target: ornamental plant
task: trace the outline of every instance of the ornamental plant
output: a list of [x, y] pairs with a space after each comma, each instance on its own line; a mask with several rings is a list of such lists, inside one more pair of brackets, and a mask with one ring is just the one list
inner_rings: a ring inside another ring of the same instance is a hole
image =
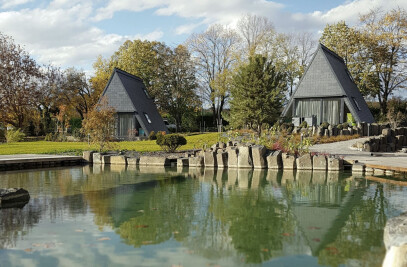
[[171, 153], [176, 151], [176, 149], [183, 145], [187, 144], [186, 138], [181, 135], [177, 134], [172, 134], [166, 135], [158, 134], [157, 137], [156, 143], [164, 150], [167, 152], [171, 152]]

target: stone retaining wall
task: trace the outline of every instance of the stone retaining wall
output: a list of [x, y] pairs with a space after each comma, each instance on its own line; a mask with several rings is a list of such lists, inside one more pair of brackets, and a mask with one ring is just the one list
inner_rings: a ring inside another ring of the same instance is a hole
[[363, 142], [356, 142], [356, 148], [361, 151], [372, 152], [395, 152], [401, 150], [407, 152], [406, 148], [407, 144], [407, 127], [401, 127], [395, 129], [385, 128], [381, 130], [381, 134], [373, 137], [371, 137], [367, 140]]

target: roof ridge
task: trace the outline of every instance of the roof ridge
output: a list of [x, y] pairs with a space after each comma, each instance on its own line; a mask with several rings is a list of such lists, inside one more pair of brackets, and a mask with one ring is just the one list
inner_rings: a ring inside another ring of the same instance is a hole
[[343, 58], [338, 55], [338, 54], [331, 50], [327, 47], [321, 43], [319, 43], [320, 47], [326, 52], [327, 52], [338, 59], [340, 61], [345, 64], [345, 62]]
[[114, 72], [120, 72], [118, 73], [131, 77], [129, 78], [133, 78], [142, 82], [142, 79], [139, 77], [123, 70], [116, 67], [114, 68]]

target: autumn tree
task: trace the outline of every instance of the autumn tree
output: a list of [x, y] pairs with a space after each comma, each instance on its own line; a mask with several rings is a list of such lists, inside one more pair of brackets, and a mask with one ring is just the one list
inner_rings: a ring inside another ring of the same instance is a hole
[[222, 111], [228, 99], [229, 93], [227, 88], [215, 87], [212, 86], [214, 79], [220, 74], [227, 70], [231, 70], [233, 64], [236, 60], [235, 55], [236, 50], [239, 43], [239, 37], [236, 32], [221, 25], [217, 24], [209, 27], [204, 33], [194, 34], [187, 40], [187, 45], [195, 61], [197, 74], [197, 79], [199, 84], [200, 92], [203, 102], [210, 104], [213, 114], [214, 123], [220, 123], [222, 119]]
[[22, 128], [27, 126], [28, 120], [33, 111], [35, 113], [40, 93], [39, 86], [39, 80], [43, 77], [39, 66], [22, 47], [14, 43], [12, 38], [0, 33], [0, 60], [1, 64], [0, 69], [0, 121], [6, 124], [9, 124], [17, 128]]
[[102, 99], [91, 111], [87, 113], [82, 123], [82, 133], [90, 136], [92, 143], [98, 145], [100, 151], [105, 150], [109, 145], [110, 140], [111, 140], [115, 130], [115, 112], [114, 108], [110, 107], [106, 99]]
[[276, 70], [276, 67], [265, 57], [260, 55], [256, 55], [249, 58], [249, 63], [240, 67], [234, 77], [233, 88], [232, 86], [230, 103], [231, 109], [231, 122], [232, 126], [238, 128], [246, 126], [260, 133], [266, 124], [271, 125], [279, 118], [286, 88], [286, 83], [285, 74]]

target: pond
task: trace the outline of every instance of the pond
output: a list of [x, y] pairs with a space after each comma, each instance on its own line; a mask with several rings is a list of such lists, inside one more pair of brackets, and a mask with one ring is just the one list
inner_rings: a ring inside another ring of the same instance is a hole
[[404, 212], [407, 200], [406, 187], [374, 182], [346, 173], [268, 171], [264, 170], [247, 170], [179, 169], [106, 167], [94, 166], [75, 167], [0, 173], [0, 187], [22, 187], [30, 191], [31, 199], [23, 208], [0, 209], [0, 266], [253, 266], [380, 266], [384, 257], [383, 230], [387, 219]]

